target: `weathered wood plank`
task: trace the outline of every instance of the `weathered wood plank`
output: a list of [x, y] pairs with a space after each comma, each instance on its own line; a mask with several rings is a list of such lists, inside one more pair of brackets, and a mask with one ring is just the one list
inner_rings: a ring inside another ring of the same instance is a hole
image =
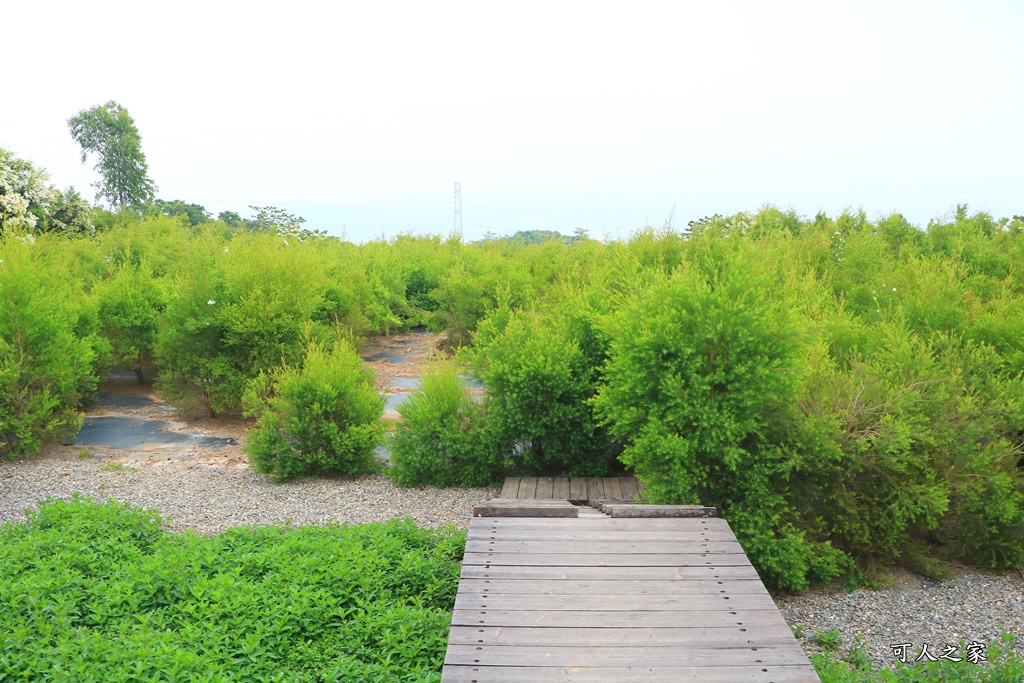
[[553, 498], [554, 479], [551, 477], [543, 477], [537, 479], [537, 486], [535, 496], [535, 498], [542, 500], [549, 500]]
[[638, 480], [634, 477], [620, 477], [619, 480], [623, 500], [635, 501], [638, 491]]
[[775, 604], [769, 595], [613, 595], [503, 595], [465, 594], [459, 593], [456, 597], [454, 608], [458, 610], [481, 610], [488, 609], [543, 612], [566, 611], [598, 611], [697, 612], [739, 610], [746, 611], [775, 609]]
[[742, 647], [718, 648], [705, 646], [681, 648], [677, 647], [612, 646], [594, 647], [579, 647], [550, 644], [546, 646], [506, 646], [487, 643], [480, 645], [449, 645], [445, 661], [452, 665], [514, 666], [573, 667], [586, 668], [619, 666], [630, 667], [748, 667], [772, 665], [790, 665], [808, 662], [802, 648], [795, 641], [790, 644], [765, 647]]
[[[576, 580], [633, 581], [639, 578], [637, 568], [630, 567], [503, 566], [497, 565], [491, 566], [463, 563], [461, 578], [544, 580]], [[651, 580], [686, 581], [730, 580], [735, 579], [759, 579], [757, 572], [750, 564], [742, 566], [702, 566], [644, 567], [642, 577]]]
[[581, 553], [545, 553], [541, 554], [521, 553], [509, 553], [496, 551], [483, 553], [465, 553], [463, 564], [519, 566], [545, 566], [590, 567], [597, 566], [640, 567], [723, 566], [745, 566], [751, 564], [744, 554], [717, 553], [713, 554], [685, 553], [641, 553], [614, 555], [602, 553], [585, 554]]
[[[676, 531], [671, 530], [631, 531], [608, 530], [600, 533], [600, 541], [607, 542], [628, 541], [633, 542], [673, 542], [678, 543], [720, 541], [735, 541], [734, 534], [725, 530], [714, 530], [705, 532], [684, 530]], [[546, 542], [569, 541], [578, 541], [581, 537], [581, 532], [577, 529], [515, 529], [509, 528], [495, 529], [474, 527], [469, 530], [466, 540], [473, 540], [499, 538], [503, 541], [532, 540], [542, 540]], [[580, 512], [585, 512], [581, 507]]]
[[537, 479], [536, 477], [521, 477], [517, 499], [533, 499], [536, 497]]
[[500, 498], [505, 499], [514, 499], [518, 497], [518, 493], [520, 478], [518, 477], [506, 477], [500, 494]]
[[682, 683], [690, 681], [705, 683], [821, 683], [810, 666], [780, 666], [770, 665], [747, 667], [655, 667], [648, 666], [630, 667], [485, 667], [474, 665], [446, 665], [443, 670], [442, 683]]
[[569, 481], [570, 488], [569, 499], [578, 501], [587, 499], [587, 482], [586, 478], [571, 478]]
[[510, 595], [516, 594], [533, 595], [703, 595], [722, 594], [733, 595], [751, 594], [756, 595], [769, 595], [762, 583], [757, 578], [689, 581], [677, 580], [604, 580], [496, 579], [464, 578], [459, 583], [459, 594], [469, 594]]
[[467, 540], [465, 552], [489, 552], [498, 544], [502, 552], [518, 552], [535, 554], [552, 553], [605, 553], [609, 554], [638, 553], [686, 553], [709, 554], [725, 553], [742, 554], [743, 550], [738, 541], [694, 541], [684, 542], [630, 541], [625, 540], [613, 541], [559, 540], [555, 541], [537, 540], [512, 540], [496, 535], [494, 541], [482, 539]]
[[[713, 529], [731, 529], [723, 518], [652, 518], [648, 519], [628, 518], [613, 518], [605, 516], [572, 523], [580, 526], [574, 528], [582, 531], [627, 530], [641, 531], [646, 530], [692, 530], [701, 531]], [[523, 528], [533, 527], [557, 529], [564, 529], [563, 522], [539, 520], [493, 520], [496, 526]]]
[[570, 500], [570, 486], [569, 479], [564, 477], [560, 477], [553, 480], [553, 485], [552, 498], [562, 500]]
[[660, 505], [638, 504], [606, 503], [601, 506], [602, 511], [614, 518], [692, 518], [715, 517], [717, 513], [714, 507], [686, 505]]
[[[585, 610], [575, 611], [553, 611], [549, 612], [487, 609], [483, 610], [457, 610], [453, 611], [451, 624], [455, 626], [528, 627], [550, 627], [583, 628], [598, 625], [605, 627], [677, 627], [681, 617], [680, 613], [646, 611]], [[702, 611], [690, 620], [699, 619], [701, 627], [777, 627], [784, 633], [790, 629], [778, 611], [774, 608], [770, 610], [732, 612], [713, 610]]]
[[[503, 552], [530, 553], [607, 553], [611, 554], [636, 553], [742, 553], [743, 549], [737, 541], [711, 541], [700, 539], [689, 541], [564, 541], [514, 540], [502, 538], [497, 532], [493, 542], [500, 545]], [[466, 553], [478, 553], [491, 550], [487, 545], [494, 543], [488, 539], [473, 539], [466, 542]], [[545, 510], [561, 510], [565, 508], [544, 507]]]
[[776, 626], [742, 626], [705, 627], [702, 623], [690, 626], [662, 627], [543, 627], [454, 626], [450, 631], [449, 644], [478, 645], [483, 644], [541, 646], [547, 645], [600, 647], [629, 645], [667, 647], [703, 647], [712, 644], [719, 647], [787, 645], [796, 641], [788, 629], [784, 631]]
[[611, 478], [605, 478], [604, 483], [605, 491], [607, 499], [612, 500], [623, 500], [622, 496], [621, 487], [619, 483], [619, 479], [616, 477]]
[[562, 507], [576, 507], [566, 500], [540, 499], [511, 499], [495, 498], [487, 502], [509, 506], [535, 506], [544, 505]]
[[[692, 680], [765, 683], [818, 682], [814, 671], [726, 523], [718, 518], [612, 518], [590, 507], [575, 508], [563, 500], [490, 501], [496, 512], [527, 508], [550, 512], [567, 506], [588, 516], [568, 519], [473, 517], [451, 624], [452, 629], [441, 683], [481, 683], [503, 681], [514, 683], [639, 681], [661, 683]], [[619, 480], [599, 494], [623, 493]], [[586, 483], [589, 495], [599, 486], [592, 479]], [[571, 496], [573, 482], [565, 482]]]
[[577, 508], [567, 501], [561, 501], [561, 505], [552, 503], [554, 501], [518, 500], [513, 501], [501, 500], [495, 500], [473, 506], [473, 515], [478, 518], [509, 517], [518, 518], [522, 517], [535, 518], [575, 518], [578, 513]]

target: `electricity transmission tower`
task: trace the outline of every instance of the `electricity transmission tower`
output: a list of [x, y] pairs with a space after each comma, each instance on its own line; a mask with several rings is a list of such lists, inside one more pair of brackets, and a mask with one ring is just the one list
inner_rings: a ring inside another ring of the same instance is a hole
[[462, 218], [461, 195], [461, 182], [455, 182], [454, 191], [454, 232], [461, 240], [462, 234]]

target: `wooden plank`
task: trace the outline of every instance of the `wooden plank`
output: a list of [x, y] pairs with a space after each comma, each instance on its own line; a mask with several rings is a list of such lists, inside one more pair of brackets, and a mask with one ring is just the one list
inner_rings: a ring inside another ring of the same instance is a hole
[[552, 498], [562, 500], [570, 500], [570, 488], [569, 479], [564, 477], [558, 477], [553, 480], [554, 485], [552, 493]]
[[495, 500], [473, 506], [473, 517], [483, 518], [510, 517], [575, 518], [577, 514], [577, 508], [567, 501], [560, 501], [561, 504], [554, 504], [554, 501], [518, 500], [511, 501], [503, 500]]
[[569, 481], [570, 489], [569, 498], [570, 500], [581, 501], [587, 499], [587, 482], [586, 478], [571, 478]]
[[536, 499], [537, 477], [524, 477], [520, 479], [520, 484], [517, 498], [522, 499]]
[[520, 506], [530, 506], [545, 505], [559, 507], [576, 507], [566, 500], [542, 499], [515, 499], [495, 498], [487, 502], [511, 507]]
[[535, 496], [535, 498], [543, 500], [551, 500], [553, 497], [554, 479], [551, 477], [543, 477], [537, 479], [537, 486]]
[[781, 666], [769, 665], [749, 667], [588, 667], [584, 668], [524, 666], [516, 667], [490, 667], [474, 665], [445, 665], [442, 675], [442, 683], [682, 683], [690, 681], [705, 683], [821, 683], [811, 666]]
[[[572, 580], [633, 581], [639, 579], [637, 569], [630, 567], [576, 567], [554, 566], [488, 566], [463, 563], [461, 578], [544, 580]], [[750, 579], [760, 579], [752, 566], [700, 566], [644, 567], [642, 575], [647, 580], [694, 581]]]
[[622, 666], [627, 667], [749, 667], [769, 665], [792, 665], [797, 662], [803, 663], [807, 661], [801, 646], [794, 641], [790, 644], [767, 647], [746, 647], [718, 648], [706, 646], [689, 648], [628, 646], [579, 647], [550, 644], [546, 646], [506, 646], [487, 643], [480, 645], [449, 645], [445, 663], [457, 665], [510, 666], [576, 667], [585, 668]]
[[618, 541], [560, 540], [552, 541], [542, 540], [510, 540], [497, 535], [494, 541], [482, 539], [468, 540], [464, 552], [490, 552], [498, 544], [502, 552], [518, 552], [532, 554], [555, 553], [605, 553], [609, 554], [658, 553], [687, 553], [710, 554], [724, 553], [743, 554], [743, 549], [737, 541], [706, 541], [676, 542], [633, 541], [623, 540]]
[[746, 594], [769, 595], [761, 582], [755, 579], [696, 580], [692, 581], [674, 580], [558, 580], [480, 579], [463, 577], [460, 582], [458, 593], [470, 595], [511, 595], [515, 594], [534, 595], [695, 595], [727, 594], [733, 596]]
[[603, 481], [606, 497], [611, 500], [622, 500], [622, 493], [618, 478], [614, 477], [615, 478], [604, 478]]
[[[626, 517], [610, 517], [603, 515], [572, 522], [572, 529], [589, 530], [652, 531], [681, 530], [702, 531], [728, 529], [730, 524], [720, 517], [711, 517], [703, 519], [681, 517], [656, 519], [638, 519]], [[558, 520], [534, 519], [484, 519], [479, 523], [500, 528], [566, 529], [565, 522]]]
[[581, 553], [544, 553], [540, 554], [497, 552], [465, 553], [463, 564], [522, 566], [566, 566], [570, 567], [589, 566], [646, 567], [713, 566], [745, 566], [750, 564], [745, 554], [718, 553], [714, 554], [684, 553], [641, 553], [614, 555], [602, 553], [585, 554]]
[[502, 490], [500, 494], [500, 498], [505, 499], [517, 499], [520, 480], [520, 477], [506, 477], [504, 483]]
[[464, 594], [460, 593], [456, 597], [454, 610], [479, 610], [492, 609], [514, 611], [549, 612], [562, 611], [600, 611], [659, 612], [671, 613], [733, 610], [744, 611], [775, 609], [775, 604], [769, 595], [748, 594], [743, 595], [552, 595]]
[[793, 643], [794, 639], [790, 631], [783, 631], [776, 626], [758, 626], [742, 627], [734, 625], [715, 628], [693, 623], [693, 626], [665, 627], [587, 627], [577, 628], [555, 627], [495, 627], [455, 626], [450, 631], [449, 644], [476, 645], [480, 644], [542, 646], [550, 645], [595, 647], [633, 645], [667, 647], [701, 647], [712, 643], [721, 647], [783, 645]]
[[715, 517], [717, 513], [714, 507], [686, 505], [662, 505], [606, 503], [601, 506], [602, 511], [614, 518], [673, 518], [678, 517], [687, 518]]
[[590, 507], [573, 507], [566, 500], [490, 501], [496, 513], [529, 507], [550, 512], [567, 506], [588, 516], [567, 519], [474, 517], [470, 527], [441, 683], [482, 683], [507, 680], [513, 683], [639, 681], [661, 683], [692, 680], [725, 682], [756, 681], [763, 683], [818, 682], [817, 676], [724, 519], [710, 518], [611, 518]]
[[[452, 626], [531, 627], [591, 628], [596, 626], [617, 628], [626, 627], [657, 627], [678, 626], [678, 623], [667, 623], [669, 613], [653, 611], [639, 611], [635, 612], [608, 610], [552, 611], [548, 612], [488, 609], [482, 610], [461, 610], [455, 609], [451, 622]], [[692, 619], [699, 619], [701, 627], [775, 627], [785, 632], [790, 629], [776, 608], [769, 610], [734, 612], [711, 610], [696, 612]], [[683, 616], [677, 613], [671, 620], [677, 621]]]
[[[733, 534], [725, 530], [699, 531], [679, 530], [630, 531], [609, 530], [600, 532], [599, 538], [603, 541], [611, 542], [620, 541], [643, 542], [672, 542], [679, 543], [717, 541], [731, 541], [736, 542]], [[471, 540], [499, 538], [504, 541], [529, 540], [541, 540], [550, 542], [563, 541], [579, 541], [583, 532], [569, 528], [544, 530], [507, 528], [496, 529], [475, 527], [468, 531], [467, 540]]]
[[638, 491], [638, 483], [636, 477], [620, 477], [619, 480], [623, 500], [635, 501]]

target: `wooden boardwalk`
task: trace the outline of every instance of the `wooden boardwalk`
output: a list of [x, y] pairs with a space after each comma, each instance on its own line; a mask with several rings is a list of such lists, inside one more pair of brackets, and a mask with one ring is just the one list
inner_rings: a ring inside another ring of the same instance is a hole
[[575, 501], [604, 500], [634, 501], [639, 491], [638, 479], [631, 477], [579, 478], [555, 477], [506, 477], [500, 498], [505, 499], [571, 500]]
[[471, 522], [441, 683], [480, 683], [613, 682], [675, 683], [681, 681], [789, 683], [820, 681], [725, 521], [714, 517], [614, 518], [591, 507], [579, 507], [576, 517], [474, 517]]

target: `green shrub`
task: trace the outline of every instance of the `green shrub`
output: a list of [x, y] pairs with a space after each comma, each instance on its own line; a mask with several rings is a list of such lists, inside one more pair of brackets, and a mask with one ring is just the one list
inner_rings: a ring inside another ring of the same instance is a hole
[[810, 580], [827, 578], [838, 573], [839, 554], [828, 545], [805, 537], [787, 480], [817, 466], [821, 455], [793, 449], [793, 403], [799, 389], [799, 329], [768, 275], [747, 254], [715, 256], [719, 263], [707, 262], [704, 276], [696, 268], [682, 268], [625, 308], [610, 322], [611, 350], [604, 385], [594, 401], [599, 414], [615, 435], [629, 441], [620, 459], [638, 472], [651, 502], [714, 505], [728, 520], [767, 584], [787, 590], [799, 590]]
[[103, 334], [111, 344], [114, 362], [133, 370], [141, 383], [154, 367], [154, 351], [157, 335], [157, 320], [164, 304], [163, 294], [153, 277], [151, 267], [144, 261], [135, 268], [130, 263], [123, 263], [115, 269], [113, 277], [99, 284], [94, 290], [98, 305], [98, 316], [102, 324]]
[[46, 244], [12, 238], [0, 242], [0, 457], [35, 453], [44, 442], [74, 434], [81, 425], [82, 416], [78, 411], [79, 403], [95, 390], [97, 380], [93, 367], [97, 359], [96, 342], [86, 318], [84, 299], [76, 285], [62, 280], [61, 273], [42, 268], [34, 253]]
[[396, 483], [405, 486], [432, 484], [438, 486], [482, 486], [493, 484], [501, 475], [501, 461], [496, 459], [484, 431], [482, 406], [473, 399], [454, 365], [445, 364], [425, 373], [420, 389], [411, 393], [408, 400], [397, 407], [401, 418], [390, 440], [392, 466], [388, 473]]
[[596, 369], [566, 329], [565, 320], [533, 313], [519, 313], [500, 308], [480, 324], [471, 357], [476, 372], [487, 388], [484, 404], [487, 430], [499, 457], [516, 473], [527, 475], [562, 474], [572, 476], [600, 476], [606, 473], [615, 456], [607, 432], [597, 424], [589, 400], [594, 394]]
[[345, 476], [355, 476], [370, 471], [374, 462], [374, 450], [383, 436], [384, 426], [381, 420], [384, 402], [375, 389], [373, 374], [362, 362], [350, 344], [340, 340], [332, 351], [326, 351], [318, 343], [310, 342], [301, 368], [286, 365], [266, 373], [262, 372], [250, 382], [243, 399], [246, 416], [258, 418], [257, 425], [248, 431], [245, 449], [255, 470], [281, 480], [308, 473], [333, 473]]
[[420, 529], [407, 519], [379, 525], [345, 526], [235, 528], [213, 536], [165, 532], [156, 514], [112, 501], [101, 505], [81, 500], [43, 502], [26, 524], [10, 524], [0, 529], [0, 564], [5, 570], [0, 595], [0, 680], [65, 681], [215, 681], [229, 683], [276, 681], [343, 681], [352, 683], [414, 681], [438, 683], [440, 676], [465, 539], [463, 531]]
[[170, 289], [166, 311], [161, 318], [156, 354], [160, 368], [160, 389], [166, 397], [209, 410], [211, 414], [237, 410], [248, 381], [282, 363], [296, 364], [303, 354], [306, 324], [314, 320], [326, 304], [327, 283], [318, 251], [311, 245], [264, 234], [244, 234], [226, 243], [213, 233], [206, 230], [188, 244], [181, 269]]

